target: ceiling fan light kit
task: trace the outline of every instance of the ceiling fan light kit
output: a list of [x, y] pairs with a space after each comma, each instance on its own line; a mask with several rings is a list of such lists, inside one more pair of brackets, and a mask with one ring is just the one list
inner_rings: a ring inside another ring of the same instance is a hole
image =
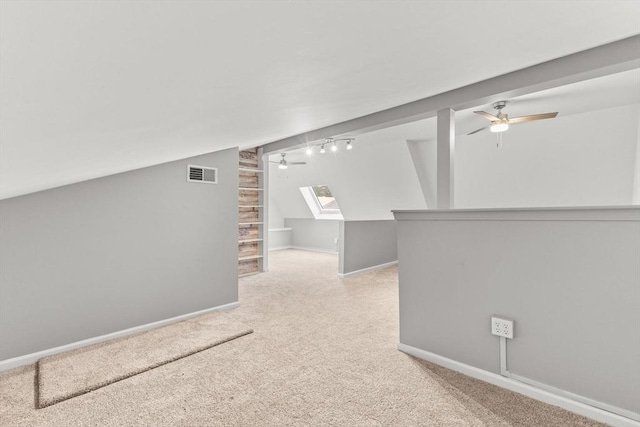
[[281, 160], [279, 161], [271, 161], [269, 162], [278, 164], [278, 168], [282, 170], [288, 169], [289, 164], [290, 165], [304, 165], [307, 163], [305, 162], [288, 162], [286, 159], [286, 153], [281, 153]]
[[489, 129], [490, 131], [495, 133], [507, 131], [509, 127], [509, 124], [505, 122], [496, 122], [491, 125]]
[[510, 124], [514, 124], [543, 119], [555, 118], [558, 114], [557, 112], [538, 114], [509, 118], [507, 114], [503, 113], [502, 109], [506, 107], [507, 101], [502, 101], [494, 102], [493, 107], [497, 111], [497, 115], [493, 115], [484, 111], [473, 111], [477, 114], [491, 122], [491, 124], [471, 132], [466, 135], [472, 135], [488, 128], [491, 132], [498, 133], [508, 130]]

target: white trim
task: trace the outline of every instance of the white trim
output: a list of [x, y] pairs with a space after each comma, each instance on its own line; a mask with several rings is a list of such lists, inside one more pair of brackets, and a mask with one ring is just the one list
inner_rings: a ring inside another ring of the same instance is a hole
[[270, 248], [267, 250], [271, 251], [284, 250], [288, 249], [292, 249], [292, 246], [284, 246], [280, 247]]
[[288, 231], [292, 231], [292, 228], [288, 228], [284, 227], [286, 228], [269, 228], [268, 231], [271, 232], [279, 232]]
[[606, 207], [569, 207], [547, 208], [516, 208], [494, 209], [463, 209], [441, 210], [415, 210], [411, 211], [401, 210], [393, 210], [395, 220], [404, 221], [420, 220], [425, 221], [640, 221], [640, 206], [608, 206]]
[[322, 248], [308, 247], [300, 246], [296, 246], [292, 245], [289, 249], [296, 249], [301, 250], [318, 252], [334, 254], [338, 254], [338, 252], [336, 251], [326, 249]]
[[350, 272], [346, 273], [338, 273], [338, 276], [343, 278], [346, 277], [362, 273], [373, 270], [380, 269], [393, 265], [397, 264], [399, 260], [397, 260], [390, 262], [381, 264]]
[[508, 370], [507, 365], [507, 338], [500, 336], [500, 371], [501, 375], [543, 390], [549, 391], [550, 393], [592, 406], [636, 421], [640, 421], [640, 414], [608, 404], [580, 395], [560, 389], [544, 383], [521, 376]]
[[569, 399], [509, 378], [453, 360], [424, 350], [401, 343], [398, 343], [397, 349], [408, 354], [489, 383], [524, 395], [549, 404], [554, 405], [583, 416], [617, 427], [640, 427], [640, 423], [613, 413]]
[[238, 301], [186, 314], [138, 326], [91, 338], [56, 347], [5, 360], [0, 361], [0, 371], [12, 369], [17, 367], [34, 363], [44, 357], [90, 345], [140, 332], [177, 322], [216, 311], [220, 311], [232, 309], [240, 306]]

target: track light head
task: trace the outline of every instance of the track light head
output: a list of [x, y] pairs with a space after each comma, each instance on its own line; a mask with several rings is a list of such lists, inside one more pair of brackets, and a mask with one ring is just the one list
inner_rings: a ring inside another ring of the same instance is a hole
[[321, 145], [320, 153], [323, 154], [326, 152], [325, 147], [324, 149], [324, 144]]

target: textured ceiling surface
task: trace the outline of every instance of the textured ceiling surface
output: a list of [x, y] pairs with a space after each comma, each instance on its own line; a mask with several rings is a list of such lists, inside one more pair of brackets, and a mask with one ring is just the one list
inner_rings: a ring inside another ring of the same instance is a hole
[[23, 1], [0, 2], [0, 199], [236, 146], [245, 147], [259, 145], [419, 99], [565, 55], [640, 33], [640, 1], [507, 2], [499, 1], [354, 2], [142, 1]]

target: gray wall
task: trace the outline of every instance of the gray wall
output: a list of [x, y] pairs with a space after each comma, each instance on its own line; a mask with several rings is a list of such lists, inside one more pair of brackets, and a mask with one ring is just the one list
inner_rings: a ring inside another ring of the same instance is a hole
[[291, 239], [292, 229], [288, 228], [278, 228], [274, 229], [268, 229], [268, 250], [275, 250], [289, 248], [291, 247]]
[[292, 228], [291, 235], [291, 246], [293, 247], [337, 253], [338, 247], [336, 240], [339, 236], [339, 220], [323, 220], [291, 218], [285, 218], [284, 223], [285, 227]]
[[369, 221], [343, 221], [340, 225], [340, 235], [339, 240], [340, 244], [339, 269], [339, 274], [347, 274], [364, 269], [395, 261], [397, 260], [396, 224], [394, 220], [373, 220]]
[[[237, 301], [237, 149], [223, 151], [0, 201], [0, 360], [11, 358], [164, 319]], [[218, 167], [219, 184], [187, 183], [186, 164]]]
[[[513, 373], [634, 412], [640, 412], [640, 370], [638, 366], [640, 348], [640, 208], [620, 209], [528, 210], [483, 212], [453, 211], [446, 212], [396, 213], [398, 238], [400, 290], [400, 342], [491, 372], [499, 373], [499, 338], [490, 334], [490, 317], [497, 314], [514, 320], [515, 338], [508, 341], [508, 367]], [[631, 221], [618, 220], [624, 215], [635, 219]]]

